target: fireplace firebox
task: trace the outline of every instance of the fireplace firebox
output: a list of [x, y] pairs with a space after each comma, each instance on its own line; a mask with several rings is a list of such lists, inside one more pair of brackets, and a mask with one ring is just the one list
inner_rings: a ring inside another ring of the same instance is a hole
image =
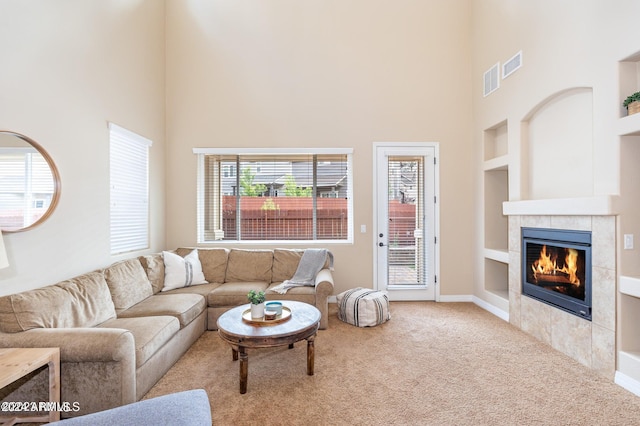
[[592, 299], [591, 290], [592, 283], [591, 264], [591, 233], [586, 231], [532, 228], [522, 228], [522, 294], [556, 307], [583, 318], [591, 320], [591, 303]]

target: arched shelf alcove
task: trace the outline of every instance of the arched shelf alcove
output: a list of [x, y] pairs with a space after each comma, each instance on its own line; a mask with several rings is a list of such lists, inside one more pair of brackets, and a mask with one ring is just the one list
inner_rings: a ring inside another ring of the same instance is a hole
[[593, 164], [593, 91], [591, 87], [574, 87], [557, 92], [540, 101], [523, 119], [521, 125], [521, 160], [522, 198], [531, 200], [544, 199], [587, 197], [593, 196], [594, 169]]

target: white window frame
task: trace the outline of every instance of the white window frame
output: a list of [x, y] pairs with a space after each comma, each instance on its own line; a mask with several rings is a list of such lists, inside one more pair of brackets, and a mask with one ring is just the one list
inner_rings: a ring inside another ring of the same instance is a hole
[[110, 254], [115, 255], [149, 248], [149, 153], [152, 141], [113, 123], [108, 123], [109, 130], [110, 150]]
[[237, 155], [241, 156], [262, 155], [274, 156], [305, 155], [347, 155], [347, 176], [350, 186], [350, 193], [347, 200], [348, 217], [347, 222], [347, 239], [338, 240], [234, 240], [233, 244], [287, 244], [298, 245], [321, 244], [353, 244], [353, 235], [354, 205], [352, 160], [353, 148], [193, 148], [193, 153], [198, 156], [197, 183], [197, 244], [210, 244], [221, 243], [228, 244], [231, 240], [215, 241], [205, 238], [204, 211], [205, 190], [203, 185], [205, 177], [205, 167], [204, 163], [206, 155]]

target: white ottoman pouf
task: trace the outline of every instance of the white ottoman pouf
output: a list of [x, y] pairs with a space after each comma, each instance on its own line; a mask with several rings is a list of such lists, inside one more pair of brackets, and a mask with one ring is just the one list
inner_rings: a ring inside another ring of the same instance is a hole
[[351, 289], [337, 295], [338, 313], [338, 318], [343, 321], [359, 327], [366, 327], [379, 325], [387, 321], [391, 318], [390, 314], [388, 297], [386, 292], [358, 287], [358, 288]]

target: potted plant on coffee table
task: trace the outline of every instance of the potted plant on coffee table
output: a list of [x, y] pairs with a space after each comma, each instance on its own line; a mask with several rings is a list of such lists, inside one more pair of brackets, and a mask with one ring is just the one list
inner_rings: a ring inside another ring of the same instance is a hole
[[250, 290], [247, 296], [251, 304], [251, 318], [255, 319], [264, 317], [265, 299], [266, 301], [265, 293], [264, 291]]
[[624, 99], [623, 105], [628, 111], [628, 115], [631, 115], [640, 112], [640, 92], [636, 92]]

